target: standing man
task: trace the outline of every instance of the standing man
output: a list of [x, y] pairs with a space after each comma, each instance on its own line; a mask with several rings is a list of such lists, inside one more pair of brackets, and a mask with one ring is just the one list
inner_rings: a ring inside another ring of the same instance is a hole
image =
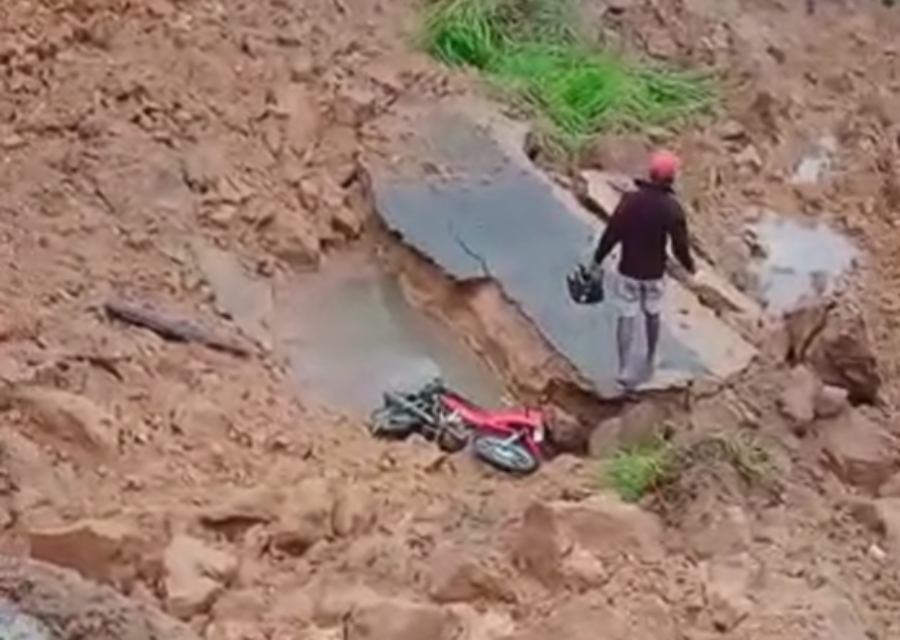
[[[617, 244], [622, 244], [618, 283], [614, 291], [619, 313], [616, 335], [619, 363], [619, 382], [627, 388], [653, 377], [657, 347], [659, 341], [661, 304], [664, 291], [664, 275], [667, 258], [667, 241], [671, 239], [674, 254], [689, 273], [694, 274], [695, 267], [690, 251], [685, 213], [675, 196], [673, 187], [679, 164], [677, 157], [669, 151], [658, 151], [651, 156], [648, 179], [636, 179], [637, 190], [624, 195], [609, 221], [595, 251], [593, 270], [598, 274], [603, 262]], [[647, 341], [647, 353], [636, 379], [629, 376], [628, 365], [637, 319], [642, 311], [645, 322]]]

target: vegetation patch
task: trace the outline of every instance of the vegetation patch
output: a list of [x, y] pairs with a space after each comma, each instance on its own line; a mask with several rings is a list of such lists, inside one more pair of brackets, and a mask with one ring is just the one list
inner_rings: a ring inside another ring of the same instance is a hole
[[450, 65], [474, 67], [481, 70], [495, 86], [540, 114], [567, 145], [574, 149], [598, 131], [671, 124], [708, 108], [715, 99], [710, 81], [700, 74], [666, 69], [657, 66], [627, 60], [600, 50], [578, 31], [576, 14], [567, 0], [438, 0], [430, 9], [425, 26], [424, 45], [431, 55]]
[[649, 443], [617, 451], [604, 467], [604, 484], [613, 488], [622, 500], [633, 503], [639, 501], [646, 495], [664, 484], [676, 466], [677, 458], [673, 449], [666, 441], [659, 439]]
[[[661, 438], [645, 444], [618, 450], [603, 465], [603, 485], [612, 489], [626, 502], [637, 502], [648, 496], [669, 505], [681, 503], [683, 498], [693, 494], [697, 482], [710, 482], [722, 489], [729, 488], [739, 493], [761, 491], [768, 496], [777, 496], [781, 491], [776, 465], [768, 447], [751, 434], [741, 431], [733, 433], [719, 433], [709, 434], [676, 445]], [[737, 480], [733, 487], [726, 487], [729, 483], [727, 478], [734, 476]]]

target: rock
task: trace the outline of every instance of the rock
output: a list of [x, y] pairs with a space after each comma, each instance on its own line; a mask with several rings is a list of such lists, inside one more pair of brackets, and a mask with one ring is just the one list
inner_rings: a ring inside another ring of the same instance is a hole
[[353, 239], [359, 236], [362, 231], [363, 225], [363, 219], [357, 212], [347, 205], [341, 204], [331, 210], [331, 224], [335, 231], [348, 239]]
[[859, 320], [850, 326], [837, 329], [822, 336], [815, 344], [810, 354], [810, 360], [819, 377], [827, 384], [848, 390], [848, 399], [853, 404], [870, 404], [876, 402], [882, 383], [877, 361], [871, 346], [867, 331], [863, 322]]
[[212, 142], [204, 142], [187, 149], [181, 160], [181, 170], [184, 181], [191, 191], [202, 194], [213, 192], [217, 189], [220, 182], [231, 171], [228, 162], [229, 154], [223, 146]]
[[448, 547], [437, 551], [431, 563], [431, 573], [429, 581], [429, 596], [438, 603], [479, 602], [516, 602], [516, 596], [504, 580], [487, 566], [461, 550]]
[[279, 208], [274, 216], [262, 228], [262, 243], [267, 250], [280, 260], [294, 267], [304, 267], [318, 264], [321, 251], [321, 243], [318, 235], [305, 216], [285, 208]]
[[648, 444], [665, 435], [666, 427], [666, 422], [669, 416], [667, 408], [661, 404], [650, 401], [646, 401], [634, 405], [620, 414], [621, 426], [617, 439], [618, 446], [628, 448]]
[[752, 524], [745, 511], [737, 505], [730, 505], [723, 508], [719, 501], [712, 497], [707, 500], [699, 499], [689, 505], [683, 517], [682, 528], [684, 536], [691, 552], [699, 558], [707, 558], [724, 557], [744, 553], [751, 547], [753, 535]]
[[314, 544], [332, 533], [333, 515], [335, 508], [335, 499], [327, 482], [322, 479], [314, 478], [301, 481], [296, 487], [287, 492], [278, 520], [273, 526], [270, 540], [273, 547], [285, 553], [298, 556], [303, 554]]
[[650, 443], [666, 434], [668, 412], [664, 406], [650, 401], [646, 401], [627, 409], [617, 416], [606, 420], [596, 427], [589, 438], [588, 449], [591, 456], [599, 458], [607, 457], [619, 448], [628, 448]]
[[532, 626], [508, 636], [505, 640], [599, 640], [630, 640], [629, 630], [622, 616], [607, 603], [604, 598], [597, 595], [586, 595], [575, 599], [569, 598], [556, 608], [545, 618], [541, 619]]
[[722, 558], [708, 564], [705, 569], [706, 573], [705, 584], [708, 607], [714, 629], [721, 633], [729, 633], [742, 622], [753, 610], [753, 603], [748, 594], [754, 572], [751, 558], [746, 554]]
[[378, 97], [377, 92], [367, 87], [358, 86], [356, 87], [346, 87], [342, 88], [331, 104], [331, 111], [332, 119], [336, 124], [356, 128], [370, 120], [375, 116]]
[[239, 532], [254, 525], [273, 522], [277, 517], [280, 507], [282, 496], [278, 491], [266, 486], [260, 486], [249, 489], [238, 489], [225, 496], [216, 504], [203, 511], [199, 517], [201, 523], [208, 527], [229, 532]]
[[298, 156], [303, 157], [314, 142], [321, 124], [319, 108], [313, 92], [303, 84], [291, 84], [280, 87], [275, 94], [275, 101], [271, 108], [278, 115], [284, 119], [284, 143]]
[[181, 401], [172, 413], [171, 426], [177, 432], [213, 441], [227, 438], [232, 427], [232, 423], [228, 414], [225, 409], [194, 393], [190, 393]]
[[[46, 636], [10, 634], [9, 627], [0, 627], [0, 636], [7, 640], [81, 639], [100, 640], [147, 640], [152, 638], [170, 640], [198, 640], [198, 636], [186, 626], [165, 615], [154, 606], [150, 606], [123, 595], [111, 587], [84, 580], [76, 573], [29, 559], [4, 556], [0, 558], [0, 593], [3, 601], [14, 600], [16, 611], [31, 619], [45, 623], [40, 627], [48, 629]], [[0, 619], [4, 618], [0, 603]]]
[[273, 612], [276, 618], [281, 620], [306, 622], [310, 620], [320, 627], [327, 628], [339, 627], [355, 610], [382, 601], [383, 597], [363, 583], [331, 575], [323, 575], [305, 587], [285, 594], [276, 601]]
[[619, 435], [623, 427], [623, 423], [621, 418], [617, 416], [605, 420], [596, 426], [589, 437], [588, 448], [589, 457], [599, 459], [607, 458], [614, 454], [619, 445]]
[[74, 570], [88, 579], [100, 582], [115, 582], [133, 574], [141, 554], [141, 540], [135, 528], [123, 521], [109, 520], [84, 520], [72, 524], [54, 528], [33, 529], [27, 533], [31, 558]]
[[854, 499], [848, 505], [848, 510], [862, 525], [883, 539], [885, 548], [894, 556], [900, 564], [900, 498], [879, 498], [874, 500]]
[[174, 538], [166, 550], [163, 557], [165, 600], [167, 610], [178, 619], [187, 620], [210, 609], [227, 584], [235, 577], [238, 567], [237, 560], [229, 554], [211, 547], [201, 540], [185, 535], [179, 535]]
[[896, 473], [879, 488], [879, 496], [887, 498], [900, 498], [900, 473]]
[[[603, 135], [583, 149], [579, 159], [581, 167], [596, 169], [603, 171], [612, 171], [631, 176], [642, 176], [646, 173], [649, 150], [646, 141], [642, 136], [634, 134]], [[612, 210], [607, 210], [610, 215]]]
[[728, 120], [722, 124], [718, 131], [720, 137], [726, 141], [736, 141], [746, 139], [748, 134], [745, 127], [739, 122], [735, 120]]
[[824, 304], [809, 305], [793, 310], [785, 314], [784, 323], [787, 340], [785, 355], [786, 360], [792, 364], [798, 364], [806, 360], [810, 349], [814, 341], [825, 328], [828, 321], [828, 317], [833, 305], [822, 303]]
[[893, 555], [895, 561], [900, 567], [900, 498], [884, 498], [876, 501], [876, 507], [883, 523], [884, 531], [885, 546], [889, 552]]
[[453, 614], [439, 607], [394, 599], [389, 599], [361, 606], [350, 613], [344, 636], [347, 640], [451, 640], [457, 637], [459, 632], [459, 623]]
[[[598, 565], [608, 574], [612, 567], [628, 558], [649, 562], [659, 561], [663, 557], [662, 540], [662, 526], [657, 518], [635, 506], [626, 504], [609, 495], [602, 494], [580, 502], [534, 503], [527, 508], [512, 540], [512, 553], [514, 564], [549, 587], [557, 587], [568, 582], [582, 583], [597, 578]], [[594, 557], [600, 564], [589, 560]]]
[[823, 385], [816, 396], [814, 404], [814, 410], [816, 418], [823, 419], [828, 419], [840, 416], [843, 412], [849, 408], [849, 392], [845, 389], [829, 385]]
[[267, 636], [261, 628], [259, 622], [246, 620], [221, 619], [214, 619], [207, 627], [204, 634], [205, 640], [266, 640]]
[[748, 168], [754, 171], [758, 171], [764, 166], [764, 162], [757, 148], [753, 144], [749, 144], [733, 156], [733, 160], [738, 167]]
[[56, 389], [37, 387], [19, 387], [11, 391], [11, 400], [22, 412], [33, 419], [37, 424], [37, 431], [31, 435], [37, 439], [46, 438], [51, 444], [68, 446], [68, 448], [101, 456], [112, 454], [117, 450], [117, 442], [116, 421], [114, 417], [87, 397]]
[[556, 453], [566, 453], [583, 454], [588, 448], [588, 435], [586, 430], [576, 418], [558, 407], [553, 406], [547, 409], [547, 421], [550, 441]]
[[348, 537], [363, 534], [369, 531], [375, 523], [376, 513], [373, 502], [374, 498], [368, 490], [359, 486], [347, 486], [338, 491], [334, 504], [332, 518], [332, 532], [339, 537]]
[[663, 538], [662, 525], [656, 516], [634, 505], [626, 504], [610, 494], [601, 494], [580, 502], [563, 502], [555, 504], [555, 510], [566, 536], [575, 543], [585, 548], [603, 561], [608, 561], [626, 556], [648, 562], [659, 561], [663, 556], [662, 542]]
[[317, 67], [315, 60], [309, 52], [301, 50], [293, 54], [288, 63], [291, 82], [305, 82], [311, 79], [317, 71]]
[[844, 416], [832, 421], [822, 428], [822, 451], [825, 464], [846, 484], [862, 489], [873, 495], [900, 469], [900, 457], [896, 440], [881, 426], [857, 411], [851, 411]]
[[529, 574], [547, 586], [553, 588], [559, 586], [563, 581], [562, 564], [564, 554], [569, 550], [560, 530], [554, 510], [544, 503], [534, 503], [527, 508], [513, 537], [512, 550], [513, 562], [518, 569]]
[[782, 391], [778, 399], [778, 406], [781, 412], [792, 421], [795, 429], [802, 429], [816, 418], [815, 410], [816, 400], [820, 392], [821, 384], [813, 372], [803, 365], [793, 368], [783, 386]]

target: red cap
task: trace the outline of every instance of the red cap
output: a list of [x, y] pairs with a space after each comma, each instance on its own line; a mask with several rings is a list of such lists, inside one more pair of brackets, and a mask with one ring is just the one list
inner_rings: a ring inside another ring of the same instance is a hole
[[651, 156], [650, 163], [650, 176], [651, 180], [661, 182], [671, 182], [675, 179], [679, 166], [679, 160], [675, 154], [666, 150], [661, 150], [656, 152]]

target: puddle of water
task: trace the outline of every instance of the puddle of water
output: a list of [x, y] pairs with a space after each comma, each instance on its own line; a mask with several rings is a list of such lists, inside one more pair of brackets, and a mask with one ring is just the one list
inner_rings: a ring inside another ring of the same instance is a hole
[[15, 606], [5, 600], [0, 600], [0, 639], [5, 640], [54, 640], [54, 636], [50, 632], [40, 621], [19, 611]]
[[295, 384], [305, 397], [311, 397], [325, 404], [361, 413], [367, 412], [380, 404], [382, 392], [387, 389], [413, 387], [439, 374], [451, 386], [479, 403], [496, 406], [505, 392], [491, 370], [441, 324], [411, 306], [405, 298], [398, 282], [362, 254], [350, 254], [331, 259], [317, 273], [304, 275], [277, 290], [275, 310], [276, 349], [287, 357]]
[[834, 291], [838, 279], [852, 268], [858, 255], [858, 250], [849, 239], [821, 222], [812, 222], [779, 215], [770, 211], [763, 211], [750, 228], [765, 255], [756, 261], [754, 269], [757, 279], [758, 293], [769, 311], [779, 313], [788, 311], [811, 297], [816, 298], [827, 295]]
[[825, 174], [831, 169], [834, 155], [838, 152], [838, 142], [835, 137], [828, 135], [819, 139], [812, 148], [800, 161], [797, 165], [791, 179], [791, 184], [817, 184]]

